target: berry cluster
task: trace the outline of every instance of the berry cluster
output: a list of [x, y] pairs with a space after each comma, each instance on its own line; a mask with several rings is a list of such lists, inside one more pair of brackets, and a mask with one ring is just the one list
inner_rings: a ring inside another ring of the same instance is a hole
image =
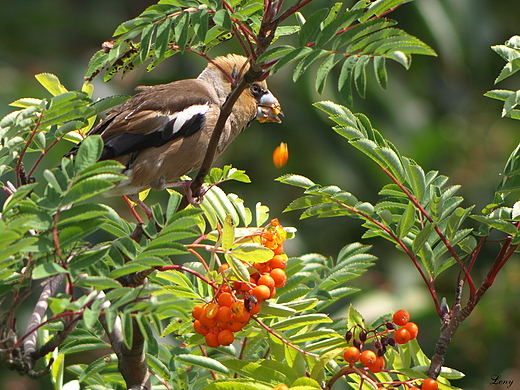
[[[416, 338], [419, 330], [417, 325], [410, 321], [410, 316], [407, 311], [402, 309], [395, 312], [391, 322], [387, 322], [381, 325], [376, 329], [368, 331], [358, 325], [347, 332], [345, 337], [347, 342], [352, 341], [353, 345], [345, 349], [343, 356], [346, 362], [352, 366], [359, 361], [363, 367], [374, 373], [378, 373], [384, 369], [385, 363], [384, 356], [388, 346], [394, 347], [397, 344], [404, 344]], [[422, 383], [422, 390], [437, 390], [438, 386], [437, 382], [431, 378]], [[364, 343], [372, 338], [375, 351], [368, 349], [363, 350]], [[417, 387], [413, 387], [408, 390], [417, 390]], [[357, 332], [357, 338], [354, 337], [354, 332]], [[387, 336], [393, 332], [393, 337]], [[379, 389], [386, 389], [383, 386]]]
[[[234, 340], [234, 333], [239, 331], [248, 324], [251, 316], [257, 314], [260, 310], [260, 305], [263, 301], [274, 297], [276, 293], [276, 288], [283, 287], [288, 279], [284, 270], [287, 264], [286, 257], [283, 252], [283, 244], [286, 238], [286, 232], [280, 224], [277, 219], [273, 219], [263, 230], [260, 235], [261, 245], [274, 251], [274, 256], [269, 260], [263, 263], [248, 264], [251, 273], [249, 282], [238, 281], [224, 276], [224, 280], [217, 290], [212, 300], [204, 305], [196, 305], [192, 312], [194, 330], [205, 337], [206, 344], [210, 347], [226, 346], [231, 344]], [[229, 272], [229, 264], [223, 264], [219, 271], [224, 275]]]

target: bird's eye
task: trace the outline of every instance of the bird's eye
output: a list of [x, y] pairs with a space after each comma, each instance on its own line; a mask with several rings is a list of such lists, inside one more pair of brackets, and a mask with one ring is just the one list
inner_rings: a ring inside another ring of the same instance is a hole
[[257, 84], [253, 84], [251, 87], [251, 91], [254, 97], [258, 99], [263, 95], [265, 94], [265, 91]]

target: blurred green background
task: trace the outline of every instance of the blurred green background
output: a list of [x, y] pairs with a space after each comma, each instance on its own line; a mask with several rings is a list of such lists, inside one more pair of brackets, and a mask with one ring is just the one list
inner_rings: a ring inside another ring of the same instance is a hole
[[[493, 82], [505, 62], [489, 48], [520, 32], [520, 11], [517, 0], [417, 0], [389, 14], [404, 30], [428, 43], [439, 53], [438, 57], [414, 57], [410, 71], [394, 63], [389, 65], [389, 88], [383, 92], [371, 76], [366, 99], [355, 97], [354, 111], [366, 114], [375, 126], [407, 156], [416, 160], [426, 171], [437, 170], [450, 177], [449, 184], [460, 184], [465, 207], [476, 204], [475, 213], [490, 202], [505, 160], [518, 142], [519, 122], [500, 118], [501, 104], [481, 96], [494, 87]], [[314, 251], [334, 258], [343, 245], [360, 239], [363, 232], [357, 221], [343, 218], [299, 220], [298, 213], [281, 214], [286, 205], [301, 194], [300, 190], [274, 182], [275, 178], [286, 173], [302, 174], [321, 184], [335, 184], [353, 193], [360, 199], [375, 203], [378, 199], [377, 191], [388, 181], [384, 175], [331, 129], [331, 122], [310, 105], [317, 100], [339, 100], [331, 79], [320, 97], [314, 90], [315, 69], [308, 72], [295, 84], [291, 81], [291, 67], [268, 79], [272, 91], [279, 99], [286, 114], [282, 124], [252, 124], [229, 148], [217, 165], [231, 164], [247, 171], [253, 184], [225, 183], [223, 190], [240, 194], [250, 208], [258, 201], [271, 207], [271, 215], [298, 229], [298, 235], [286, 248], [291, 257]], [[84, 70], [90, 57], [122, 22], [136, 16], [154, 1], [120, 0], [5, 0], [0, 3], [0, 118], [12, 110], [7, 104], [21, 97], [44, 97], [46, 92], [33, 77], [36, 73], [47, 72], [56, 74], [68, 89], [81, 89]], [[490, 384], [492, 376], [501, 375], [501, 380], [514, 380], [512, 389], [520, 387], [520, 336], [517, 330], [520, 322], [520, 265], [514, 256], [469, 319], [461, 326], [448, 351], [446, 365], [463, 371], [467, 377], [452, 383], [465, 389], [503, 389], [507, 387]], [[355, 283], [362, 291], [339, 302], [332, 310], [334, 316], [341, 316], [350, 302], [370, 320], [392, 310], [406, 307], [420, 327], [419, 341], [428, 355], [432, 354], [439, 330], [439, 323], [427, 292], [411, 264], [403, 254], [381, 240], [372, 239], [364, 242], [375, 245], [372, 252], [379, 257], [378, 264]], [[132, 92], [136, 85], [164, 83], [182, 78], [195, 77], [205, 65], [202, 59], [188, 53], [170, 58], [150, 74], [139, 68], [122, 80], [118, 77], [107, 84], [95, 79], [95, 97]], [[22, 378], [0, 366], [0, 388], [7, 390], [51, 389], [48, 378], [37, 381]], [[271, 162], [272, 151], [282, 141], [288, 143], [291, 158], [285, 167], [277, 170]], [[438, 280], [438, 292], [452, 301], [457, 273], [453, 268]], [[481, 256], [475, 270], [478, 284], [500, 247], [496, 244]], [[209, 53], [213, 56], [240, 51], [236, 43], [227, 43]], [[302, 10], [305, 15], [320, 7], [333, 5], [333, 1], [317, 0]], [[518, 89], [518, 76], [500, 84], [497, 88]], [[57, 154], [46, 159], [42, 168], [55, 166], [60, 158]], [[149, 202], [165, 200], [166, 194], [153, 193]], [[112, 206], [123, 207], [118, 199], [109, 199]], [[64, 141], [59, 147], [65, 152], [71, 147]], [[294, 43], [290, 37], [279, 43]], [[328, 76], [337, 78], [339, 70]], [[354, 1], [344, 1], [349, 7]]]

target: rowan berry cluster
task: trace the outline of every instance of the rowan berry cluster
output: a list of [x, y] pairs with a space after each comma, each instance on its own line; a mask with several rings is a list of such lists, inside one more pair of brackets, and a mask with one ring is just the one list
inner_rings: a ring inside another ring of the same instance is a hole
[[[283, 244], [286, 239], [286, 232], [280, 224], [277, 219], [273, 219], [264, 229], [261, 233], [260, 238], [263, 246], [270, 249], [274, 252], [274, 256], [268, 261], [261, 263], [246, 264], [250, 270], [250, 281], [246, 282], [226, 277], [217, 290], [212, 300], [205, 304], [196, 305], [192, 312], [194, 330], [205, 337], [206, 344], [210, 347], [226, 346], [231, 344], [234, 340], [234, 334], [244, 328], [248, 323], [251, 317], [260, 311], [260, 305], [263, 301], [274, 297], [276, 293], [276, 288], [283, 287], [288, 279], [284, 270], [287, 264], [287, 258], [283, 251]], [[229, 264], [223, 264], [220, 270], [224, 275], [229, 268]]]
[[[404, 344], [416, 338], [419, 330], [417, 325], [410, 321], [410, 314], [405, 310], [401, 309], [394, 313], [391, 322], [386, 322], [375, 329], [368, 331], [359, 325], [347, 331], [345, 338], [347, 342], [352, 342], [353, 345], [345, 349], [343, 356], [346, 362], [352, 366], [359, 361], [363, 367], [374, 373], [378, 373], [384, 369], [385, 363], [384, 356], [388, 346], [393, 347], [397, 344]], [[438, 386], [437, 382], [431, 378], [422, 382], [421, 390], [437, 390]], [[366, 341], [373, 341], [375, 351], [368, 349], [362, 350]], [[417, 390], [417, 387], [413, 387], [408, 390]], [[358, 337], [353, 337], [356, 332]], [[393, 337], [388, 336], [393, 332]], [[379, 389], [385, 389], [383, 386]]]

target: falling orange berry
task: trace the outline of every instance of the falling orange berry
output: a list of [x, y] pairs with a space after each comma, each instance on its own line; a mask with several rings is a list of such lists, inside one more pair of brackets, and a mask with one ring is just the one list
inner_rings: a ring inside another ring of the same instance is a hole
[[278, 168], [280, 168], [284, 166], [287, 162], [289, 157], [287, 144], [283, 142], [281, 142], [279, 146], [274, 150], [273, 155], [273, 164]]

